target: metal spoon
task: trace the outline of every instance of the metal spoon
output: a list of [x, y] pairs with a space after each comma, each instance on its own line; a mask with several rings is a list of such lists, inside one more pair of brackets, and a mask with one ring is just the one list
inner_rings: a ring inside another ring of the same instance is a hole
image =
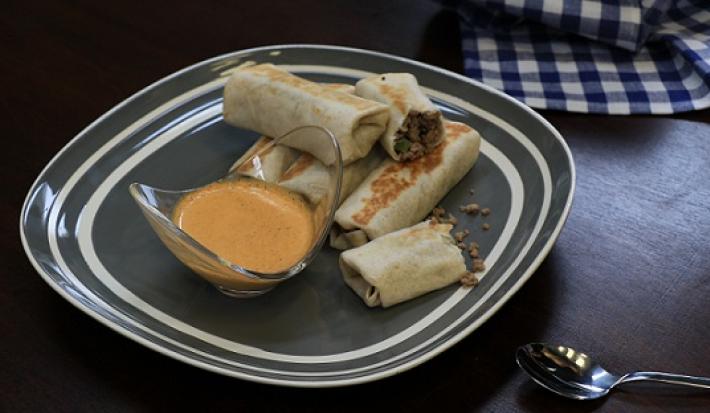
[[607, 395], [610, 390], [619, 384], [640, 381], [650, 381], [710, 389], [710, 378], [698, 377], [658, 372], [634, 372], [619, 376], [612, 374], [607, 371], [585, 354], [568, 347], [552, 345], [541, 343], [531, 343], [518, 348], [516, 355], [516, 360], [519, 366], [536, 382], [547, 389], [562, 396], [579, 400], [596, 399]]

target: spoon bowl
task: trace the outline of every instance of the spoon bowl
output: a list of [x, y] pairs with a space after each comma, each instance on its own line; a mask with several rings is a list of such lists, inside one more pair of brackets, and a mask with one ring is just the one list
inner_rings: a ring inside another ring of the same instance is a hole
[[699, 377], [657, 372], [639, 372], [629, 373], [621, 376], [610, 373], [588, 356], [569, 347], [539, 343], [531, 343], [526, 345], [519, 347], [516, 353], [516, 360], [518, 364], [532, 379], [543, 387], [562, 396], [573, 399], [584, 400], [596, 399], [607, 395], [612, 388], [623, 383], [638, 381], [650, 381], [710, 389], [710, 378]]
[[[328, 235], [339, 200], [343, 166], [338, 142], [330, 130], [317, 126], [304, 126], [294, 129], [268, 143], [231, 166], [230, 171], [217, 182], [244, 179], [255, 179], [266, 181], [268, 175], [263, 169], [265, 155], [276, 146], [288, 143], [293, 139], [308, 140], [308, 144], [318, 147], [328, 164], [326, 181], [316, 204], [308, 202], [314, 216], [315, 235], [310, 249], [299, 261], [283, 271], [275, 273], [262, 273], [245, 268], [218, 255], [193, 238], [174, 223], [173, 216], [177, 204], [182, 198], [207, 186], [181, 190], [170, 190], [158, 189], [145, 184], [134, 183], [129, 186], [130, 193], [153, 230], [169, 250], [184, 264], [223, 293], [232, 297], [244, 298], [258, 296], [269, 291], [282, 282], [301, 272], [317, 255]], [[307, 200], [309, 194], [298, 194]]]

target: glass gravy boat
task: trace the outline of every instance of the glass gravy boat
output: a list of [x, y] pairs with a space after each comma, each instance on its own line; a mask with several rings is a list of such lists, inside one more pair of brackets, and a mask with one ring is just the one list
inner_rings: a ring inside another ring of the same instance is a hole
[[[315, 235], [310, 249], [300, 260], [289, 268], [277, 273], [259, 273], [222, 258], [194, 239], [174, 223], [172, 219], [177, 204], [185, 196], [207, 186], [183, 190], [163, 190], [139, 183], [134, 183], [129, 186], [129, 191], [152, 228], [168, 249], [183, 263], [226, 295], [242, 298], [258, 296], [271, 290], [277, 285], [302, 271], [316, 256], [328, 236], [339, 201], [343, 167], [339, 144], [332, 132], [322, 127], [309, 125], [296, 128], [273, 140], [250, 154], [249, 152], [230, 168], [230, 172], [218, 181], [245, 179], [253, 179], [266, 180], [264, 171], [265, 157], [273, 147], [289, 142], [288, 146], [318, 148], [319, 158], [327, 161], [327, 176], [321, 176], [318, 200], [316, 204], [309, 200], [308, 194], [302, 194], [313, 212]], [[239, 171], [246, 169], [250, 171], [247, 176]]]

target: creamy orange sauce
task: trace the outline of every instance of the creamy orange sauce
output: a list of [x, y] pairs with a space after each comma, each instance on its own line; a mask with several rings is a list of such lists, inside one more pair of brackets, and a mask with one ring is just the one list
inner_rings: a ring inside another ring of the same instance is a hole
[[284, 271], [299, 262], [311, 248], [314, 237], [314, 227], [312, 211], [306, 203], [299, 195], [277, 185], [251, 179], [241, 179], [234, 181], [213, 183], [198, 191], [186, 196], [177, 203], [173, 216], [173, 220], [177, 226], [203, 245], [221, 257], [250, 270], [263, 273], [272, 273]]

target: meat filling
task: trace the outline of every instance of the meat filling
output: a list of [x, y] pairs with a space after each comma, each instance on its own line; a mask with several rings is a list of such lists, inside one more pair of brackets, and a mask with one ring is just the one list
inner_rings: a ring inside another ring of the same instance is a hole
[[443, 127], [441, 121], [441, 113], [437, 111], [428, 111], [424, 112], [410, 111], [403, 123], [396, 133], [394, 146], [396, 153], [400, 155], [400, 159], [405, 161], [416, 159], [433, 150], [441, 141], [443, 133]]

